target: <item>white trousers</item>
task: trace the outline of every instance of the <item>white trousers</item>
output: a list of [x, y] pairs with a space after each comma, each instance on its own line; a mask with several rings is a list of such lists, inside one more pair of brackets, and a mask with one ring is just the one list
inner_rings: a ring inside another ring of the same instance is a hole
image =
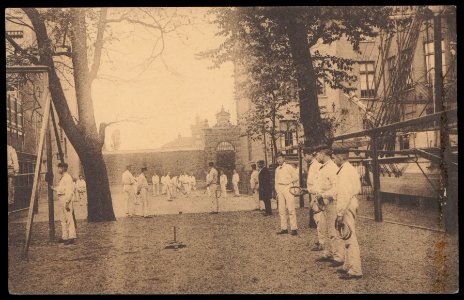
[[233, 183], [233, 185], [234, 191], [236, 196], [239, 196], [240, 195], [238, 185], [238, 181], [237, 183]]
[[62, 199], [59, 199], [61, 214], [62, 237], [63, 240], [74, 239], [76, 238], [76, 229], [73, 216], [73, 205], [72, 200], [69, 204], [70, 211], [66, 211], [66, 201]]
[[355, 227], [355, 220], [356, 210], [349, 209], [351, 210], [346, 212], [343, 218], [344, 223], [350, 227], [352, 232], [351, 236], [348, 240], [344, 241], [344, 256], [345, 260], [344, 264], [343, 269], [347, 270], [349, 274], [356, 275], [362, 275], [361, 261], [360, 254], [360, 250], [357, 238]]
[[159, 195], [159, 183], [154, 183], [153, 186], [153, 196]]
[[216, 212], [220, 211], [219, 210], [219, 206], [218, 201], [219, 201], [216, 197], [217, 184], [210, 184], [208, 193], [211, 199], [211, 211]]
[[316, 224], [319, 244], [322, 246], [323, 249], [327, 248], [326, 247], [326, 241], [328, 236], [327, 227], [327, 222], [325, 213], [322, 210], [321, 212], [313, 213], [313, 217]]
[[131, 215], [133, 215], [135, 212], [135, 196], [134, 189], [132, 185], [124, 185], [123, 188], [124, 193], [126, 201], [126, 214]]
[[161, 184], [161, 192], [162, 194], [166, 194], [167, 190], [167, 185], [165, 184]]
[[330, 257], [334, 260], [338, 262], [344, 262], [344, 257], [343, 253], [344, 253], [342, 240], [339, 238], [338, 233], [335, 226], [335, 221], [337, 217], [336, 205], [336, 201], [330, 201], [326, 207], [325, 211], [321, 212], [325, 214], [326, 221], [326, 225], [327, 229], [322, 228], [323, 231], [327, 230], [327, 237], [325, 245], [323, 252], [323, 257]]
[[224, 198], [226, 197], [226, 192], [227, 194], [226, 188], [226, 184], [221, 184], [221, 197]]
[[288, 230], [287, 217], [287, 209], [288, 213], [290, 225], [290, 229], [293, 230], [299, 229], [297, 227], [297, 221], [295, 205], [295, 196], [291, 194], [289, 189], [291, 185], [277, 185], [277, 190], [276, 190], [278, 197], [278, 205], [281, 224], [281, 230]]
[[252, 198], [253, 196], [254, 202], [255, 200], [256, 209], [263, 210], [264, 210], [264, 202], [262, 201], [260, 201], [259, 196], [259, 191], [256, 189], [253, 193]]
[[149, 215], [149, 206], [147, 194], [148, 192], [147, 188], [142, 188], [140, 191], [140, 195], [142, 207], [142, 214], [144, 217]]

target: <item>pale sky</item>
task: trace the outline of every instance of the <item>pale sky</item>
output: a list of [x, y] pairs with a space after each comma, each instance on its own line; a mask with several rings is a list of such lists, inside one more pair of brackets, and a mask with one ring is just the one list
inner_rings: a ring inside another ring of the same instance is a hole
[[[233, 97], [234, 87], [232, 63], [226, 63], [219, 69], [207, 69], [213, 64], [208, 60], [200, 60], [195, 57], [196, 53], [217, 47], [223, 40], [213, 34], [218, 30], [214, 24], [207, 24], [204, 20], [202, 25], [183, 27], [180, 32], [185, 34], [188, 38], [171, 34], [165, 36], [165, 49], [162, 56], [165, 63], [160, 59], [155, 60], [144, 73], [131, 82], [102, 80], [95, 81], [93, 85], [93, 95], [95, 114], [97, 125], [101, 122], [107, 122], [129, 118], [141, 118], [141, 123], [121, 123], [108, 128], [107, 139], [111, 136], [112, 129], [119, 128], [121, 132], [121, 149], [142, 149], [157, 148], [177, 137], [179, 133], [183, 136], [191, 136], [190, 125], [194, 123], [196, 114], [202, 119], [208, 119], [210, 127], [216, 123], [215, 116], [222, 106], [231, 113], [231, 122], [236, 125], [236, 109]], [[145, 63], [152, 49], [155, 37], [147, 31], [137, 27], [137, 31], [124, 35], [120, 34], [120, 41], [110, 45], [109, 56], [113, 63], [108, 63], [108, 57], [104, 54], [99, 74], [109, 74], [113, 76], [126, 78], [133, 77], [138, 74], [140, 65]], [[202, 20], [207, 8], [188, 8], [193, 11], [194, 18]], [[131, 30], [133, 26], [123, 23], [114, 28], [115, 32]]]

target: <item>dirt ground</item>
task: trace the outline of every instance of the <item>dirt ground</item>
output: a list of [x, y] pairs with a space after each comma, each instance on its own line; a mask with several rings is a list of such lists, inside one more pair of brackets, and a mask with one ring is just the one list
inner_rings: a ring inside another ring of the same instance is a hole
[[[20, 254], [25, 238], [25, 218], [10, 221], [8, 241], [9, 253], [9, 291], [13, 294], [183, 294], [198, 293], [202, 294], [245, 293], [257, 294], [268, 293], [316, 294], [347, 293], [455, 293], [459, 287], [459, 262], [458, 235], [448, 235], [444, 233], [383, 222], [379, 223], [366, 218], [373, 216], [372, 201], [360, 200], [360, 216], [356, 222], [361, 251], [364, 277], [360, 280], [342, 281], [328, 264], [315, 262], [319, 253], [308, 251], [316, 241], [316, 230], [308, 228], [308, 207], [297, 209], [299, 236], [275, 235], [279, 228], [279, 217], [275, 209], [272, 217], [266, 217], [254, 210], [251, 197], [223, 198], [222, 212], [215, 215], [208, 214], [208, 200], [202, 191], [193, 196], [167, 204], [164, 195], [152, 198], [154, 218], [122, 217], [122, 199], [115, 189], [114, 201], [117, 222], [88, 223], [85, 219], [85, 205], [77, 205], [78, 219], [78, 244], [66, 246], [48, 241], [47, 206], [41, 205], [33, 226], [33, 236], [27, 260], [21, 259]], [[429, 227], [439, 227], [437, 212], [432, 209], [419, 209], [411, 205], [398, 205], [386, 202], [383, 206], [384, 219]], [[185, 248], [174, 250], [164, 249], [173, 239], [173, 226], [177, 228], [177, 240], [185, 244]], [[60, 224], [56, 221], [56, 236], [60, 236]]]

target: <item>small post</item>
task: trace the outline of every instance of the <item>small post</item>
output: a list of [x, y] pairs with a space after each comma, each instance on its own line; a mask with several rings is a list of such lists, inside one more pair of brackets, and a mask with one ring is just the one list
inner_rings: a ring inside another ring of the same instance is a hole
[[[303, 167], [302, 154], [302, 150], [300, 146], [298, 148], [299, 170], [299, 186], [302, 188], [304, 188], [303, 183]], [[300, 208], [303, 208], [304, 206], [304, 196], [303, 194], [299, 196], [299, 202]]]
[[381, 197], [380, 186], [380, 179], [379, 166], [377, 148], [378, 145], [376, 137], [371, 137], [372, 159], [373, 186], [374, 198], [374, 211], [375, 221], [382, 222]]
[[173, 227], [174, 231], [174, 242], [176, 242], [176, 227], [175, 226]]

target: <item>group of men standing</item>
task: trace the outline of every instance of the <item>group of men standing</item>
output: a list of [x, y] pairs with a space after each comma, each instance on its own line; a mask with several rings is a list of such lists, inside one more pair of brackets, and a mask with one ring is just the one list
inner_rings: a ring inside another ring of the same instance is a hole
[[329, 262], [340, 274], [340, 279], [357, 279], [362, 277], [360, 251], [355, 228], [355, 222], [358, 206], [357, 196], [361, 190], [360, 176], [357, 171], [348, 161], [349, 151], [346, 147], [335, 147], [331, 149], [327, 144], [304, 148], [304, 158], [309, 164], [307, 184], [307, 189], [311, 196], [310, 207], [313, 213], [317, 228], [318, 242], [311, 250], [323, 252], [316, 262]]
[[[124, 191], [126, 206], [126, 216], [133, 216], [135, 213], [135, 207], [136, 199], [139, 198], [142, 205], [142, 215], [147, 218], [152, 216], [149, 211], [148, 193], [149, 185], [146, 176], [147, 167], [142, 167], [139, 175], [136, 177], [130, 172], [131, 165], [127, 165], [125, 171], [122, 175], [123, 193]], [[153, 187], [152, 192], [153, 197], [162, 194], [166, 194], [168, 197], [168, 201], [173, 201], [179, 191], [186, 195], [190, 194], [192, 191], [196, 190], [196, 179], [191, 172], [189, 176], [186, 172], [181, 172], [180, 176], [171, 176], [171, 172], [168, 172], [160, 178], [157, 173], [154, 173], [152, 177], [152, 183]]]

